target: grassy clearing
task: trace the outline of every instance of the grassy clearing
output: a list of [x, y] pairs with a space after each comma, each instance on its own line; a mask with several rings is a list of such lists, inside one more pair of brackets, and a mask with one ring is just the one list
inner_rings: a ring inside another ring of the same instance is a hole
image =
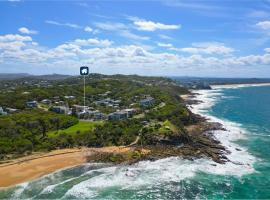
[[167, 120], [164, 122], [163, 123], [160, 129], [159, 128], [159, 133], [162, 134], [168, 134], [172, 132], [174, 133], [177, 132], [177, 128], [168, 120]]
[[100, 122], [84, 121], [79, 121], [79, 123], [66, 129], [57, 131], [52, 131], [48, 133], [49, 138], [50, 137], [54, 137], [62, 133], [68, 134], [69, 135], [73, 135], [79, 131], [82, 132], [89, 131], [93, 131], [96, 126], [101, 124], [104, 122]]

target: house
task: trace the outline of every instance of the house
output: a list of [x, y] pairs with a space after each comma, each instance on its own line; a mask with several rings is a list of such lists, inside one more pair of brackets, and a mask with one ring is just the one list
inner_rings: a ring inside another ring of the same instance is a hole
[[75, 98], [75, 96], [64, 96], [65, 99], [74, 100]]
[[87, 111], [93, 109], [87, 106], [77, 105], [73, 105], [72, 108], [72, 114], [77, 115], [77, 114], [82, 112], [85, 111]]
[[93, 120], [102, 120], [106, 119], [106, 115], [97, 110], [93, 111], [87, 110], [85, 111], [84, 111], [77, 113], [77, 117], [80, 119]]
[[41, 102], [41, 103], [49, 105], [53, 102], [52, 101], [48, 99], [43, 99]]
[[38, 107], [37, 101], [28, 101], [27, 103], [26, 101], [26, 106], [29, 108], [34, 108]]
[[148, 97], [140, 101], [140, 106], [144, 107], [148, 107], [153, 106], [155, 101], [154, 102], [154, 98], [150, 97]]
[[0, 108], [0, 116], [3, 115], [7, 115], [7, 112], [4, 112], [3, 108], [1, 106]]
[[136, 112], [136, 109], [130, 108], [128, 109], [124, 109], [123, 111], [127, 113], [128, 117], [129, 118], [133, 116]]
[[93, 118], [95, 120], [102, 120], [106, 119], [106, 115], [98, 111], [94, 113]]
[[110, 93], [111, 95], [111, 91], [108, 91], [102, 94], [99, 94], [99, 96], [103, 96], [104, 97], [109, 95]]
[[69, 108], [65, 106], [54, 106], [50, 108], [50, 111], [60, 114], [66, 114], [67, 115], [71, 114], [71, 112]]
[[78, 119], [88, 119], [89, 116], [87, 115], [90, 114], [86, 111], [81, 111], [74, 113], [72, 109], [72, 114], [76, 115]]
[[6, 109], [5, 107], [6, 112], [10, 114], [15, 113], [21, 112], [20, 111], [19, 109], [11, 108], [7, 107]]
[[113, 113], [112, 113], [108, 115], [108, 120], [121, 120], [129, 118], [128, 117], [128, 113], [124, 111], [118, 111]]
[[115, 100], [108, 98], [104, 99], [103, 99], [95, 102], [96, 105], [105, 106], [118, 108], [120, 103], [121, 103], [121, 100]]
[[53, 98], [54, 102], [59, 101], [60, 101], [60, 97], [58, 96], [54, 96]]

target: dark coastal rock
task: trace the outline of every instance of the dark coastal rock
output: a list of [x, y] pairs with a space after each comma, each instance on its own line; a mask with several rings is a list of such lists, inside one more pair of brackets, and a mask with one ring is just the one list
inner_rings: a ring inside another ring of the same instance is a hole
[[192, 99], [187, 99], [186, 101], [185, 99], [185, 104], [188, 105], [197, 105], [204, 102], [201, 102], [203, 101]]
[[211, 122], [213, 123], [209, 123], [209, 130], [215, 131], [216, 130], [226, 130], [221, 123], [215, 122]]
[[243, 163], [234, 161], [230, 161], [234, 164], [237, 165], [245, 165]]

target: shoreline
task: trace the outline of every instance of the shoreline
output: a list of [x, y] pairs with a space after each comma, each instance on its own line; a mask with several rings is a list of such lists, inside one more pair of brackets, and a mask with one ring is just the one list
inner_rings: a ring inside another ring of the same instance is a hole
[[245, 83], [241, 84], [214, 84], [209, 86], [213, 89], [220, 89], [233, 88], [248, 87], [253, 87], [266, 86], [270, 86], [270, 83]]
[[131, 150], [133, 148], [120, 146], [118, 147], [89, 148], [79, 148], [54, 150], [50, 152], [46, 153], [42, 153], [31, 155], [16, 159], [10, 160], [5, 163], [0, 164], [0, 189], [3, 189], [27, 182], [32, 181], [41, 177], [57, 171], [74, 167], [87, 163], [87, 158], [92, 155], [97, 153], [121, 153], [126, 152]]
[[[22, 183], [31, 181], [59, 170], [70, 168], [90, 162], [101, 161], [105, 156], [105, 161], [110, 161], [111, 157], [106, 157], [106, 155], [119, 154], [127, 154], [139, 153], [141, 157], [120, 162], [128, 164], [146, 160], [150, 161], [172, 157], [179, 156], [184, 159], [197, 160], [201, 159], [206, 160], [212, 170], [219, 174], [226, 173], [234, 175], [242, 175], [255, 172], [251, 165], [255, 162], [254, 157], [249, 154], [246, 149], [233, 142], [245, 137], [245, 130], [237, 124], [214, 117], [204, 112], [215, 104], [215, 96], [221, 95], [219, 91], [233, 86], [231, 85], [223, 85], [223, 89], [219, 84], [219, 87], [211, 90], [195, 90], [189, 95], [185, 95], [183, 98], [191, 112], [200, 116], [206, 119], [205, 123], [200, 124], [193, 130], [194, 138], [198, 137], [197, 141], [193, 144], [185, 145], [181, 148], [174, 146], [161, 145], [156, 147], [154, 146], [149, 146], [140, 151], [138, 146], [126, 147], [122, 146], [118, 147], [86, 148], [79, 148], [55, 150], [47, 153], [34, 154], [13, 160], [0, 164], [0, 189], [17, 185]], [[206, 128], [202, 133], [203, 125], [208, 124], [212, 124], [217, 123], [221, 124], [224, 128]], [[222, 161], [223, 157], [228, 158], [226, 162], [218, 162], [219, 158]], [[232, 85], [234, 86], [242, 87], [244, 84]], [[254, 86], [254, 84], [247, 84], [244, 86]], [[217, 166], [224, 169], [220, 172]], [[96, 155], [101, 156], [99, 161]], [[204, 146], [197, 147], [198, 144]], [[225, 149], [219, 148], [224, 146]], [[257, 85], [255, 86], [261, 86], [262, 84]], [[216, 143], [216, 141], [221, 143]]]
[[221, 145], [225, 147], [228, 152], [224, 154], [228, 158], [228, 162], [225, 163], [223, 167], [223, 171], [233, 175], [240, 176], [256, 172], [252, 166], [255, 162], [256, 158], [249, 153], [246, 148], [237, 144], [236, 141], [242, 139], [246, 139], [245, 130], [240, 124], [216, 117], [208, 113], [208, 110], [216, 104], [217, 100], [222, 94], [222, 90], [224, 89], [244, 87], [259, 86], [263, 84], [247, 84], [243, 85], [242, 83], [237, 85], [224, 85], [208, 90], [193, 90], [190, 96], [190, 99], [187, 99], [187, 102], [192, 102], [187, 104], [188, 108], [194, 113], [206, 118], [207, 122], [213, 123], [217, 123], [221, 124], [224, 130], [215, 130], [211, 131], [211, 136], [215, 139], [219, 141]]

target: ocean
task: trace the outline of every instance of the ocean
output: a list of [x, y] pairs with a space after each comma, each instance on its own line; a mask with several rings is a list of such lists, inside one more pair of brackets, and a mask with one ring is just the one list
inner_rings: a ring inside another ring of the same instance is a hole
[[225, 131], [215, 131], [214, 136], [231, 152], [227, 157], [232, 161], [225, 164], [217, 164], [210, 160], [205, 158], [199, 159], [192, 161], [174, 157], [158, 160], [153, 162], [147, 161], [143, 161], [130, 166], [122, 165], [114, 166], [106, 164], [87, 164], [77, 167], [60, 171], [50, 174], [32, 182], [20, 184], [18, 186], [0, 191], [0, 198], [16, 198], [25, 199], [29, 198], [38, 199], [53, 199], [57, 198], [66, 199], [183, 199], [210, 199], [270, 199], [270, 86], [220, 86], [210, 90], [205, 90], [197, 91], [197, 99], [204, 102], [190, 107], [192, 111], [205, 116], [210, 120], [222, 123], [227, 130]]

